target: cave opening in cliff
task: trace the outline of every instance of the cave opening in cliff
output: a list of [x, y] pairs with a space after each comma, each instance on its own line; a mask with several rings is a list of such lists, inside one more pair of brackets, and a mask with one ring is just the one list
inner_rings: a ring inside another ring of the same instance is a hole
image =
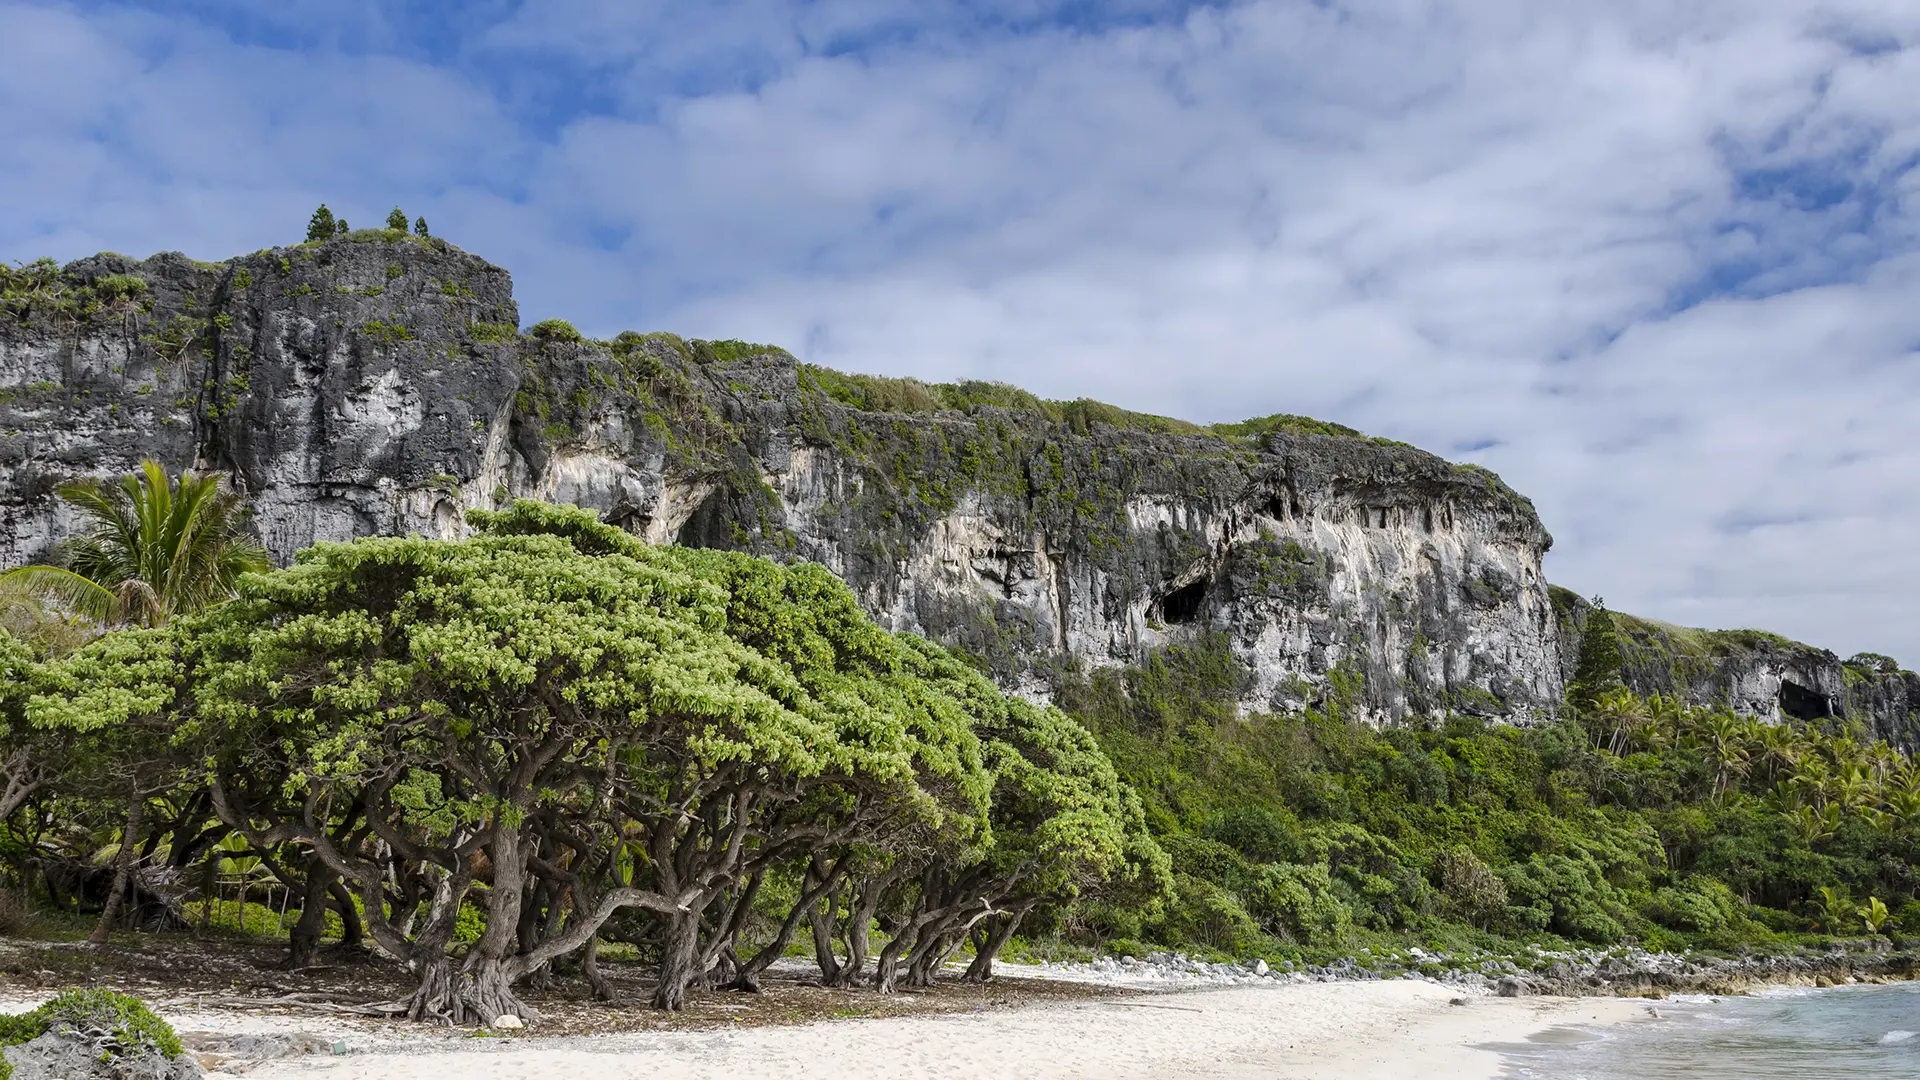
[[1834, 715], [1831, 700], [1825, 695], [1798, 685], [1784, 679], [1780, 684], [1779, 701], [1780, 711], [1784, 716], [1803, 721], [1828, 719]]
[[1204, 577], [1164, 595], [1160, 602], [1162, 621], [1168, 624], [1190, 624], [1197, 619], [1206, 597], [1209, 581]]

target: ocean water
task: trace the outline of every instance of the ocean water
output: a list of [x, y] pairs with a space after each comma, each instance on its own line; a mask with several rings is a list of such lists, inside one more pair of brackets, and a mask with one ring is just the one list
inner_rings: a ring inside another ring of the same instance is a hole
[[1858, 1080], [1893, 1078], [1920, 1080], [1920, 983], [1767, 992], [1747, 997], [1686, 997], [1648, 1003], [1658, 1014], [1614, 1029], [1589, 1031], [1574, 1027], [1545, 1031], [1527, 1043], [1498, 1046], [1507, 1060], [1507, 1075], [1514, 1080]]

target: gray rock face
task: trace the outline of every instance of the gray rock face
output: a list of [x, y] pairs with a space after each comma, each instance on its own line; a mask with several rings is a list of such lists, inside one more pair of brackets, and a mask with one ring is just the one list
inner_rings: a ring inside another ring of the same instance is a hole
[[73, 527], [51, 489], [66, 477], [123, 473], [144, 457], [228, 473], [251, 501], [261, 538], [279, 560], [312, 543], [375, 534], [463, 535], [465, 511], [522, 495], [584, 504], [650, 538], [817, 560], [843, 576], [882, 622], [968, 649], [1015, 686], [1043, 695], [1058, 663], [1132, 663], [1154, 647], [1217, 632], [1253, 670], [1246, 703], [1260, 708], [1336, 700], [1358, 715], [1383, 718], [1450, 707], [1515, 718], [1546, 714], [1560, 695], [1559, 651], [1539, 560], [1550, 541], [1528, 503], [1489, 474], [1381, 440], [1281, 432], [1253, 439], [1144, 429], [1117, 412], [1090, 417], [982, 405], [963, 411], [889, 412], [846, 405], [784, 352], [638, 335], [607, 345], [519, 335], [507, 273], [441, 243], [388, 236], [264, 251], [212, 267], [165, 255], [139, 263], [106, 255], [66, 268], [74, 290], [111, 273], [148, 281], [141, 304], [114, 313], [41, 311], [0, 329], [0, 560], [11, 566], [41, 556]]
[[[1680, 627], [1614, 612], [1623, 662], [1622, 675], [1628, 688], [1641, 695], [1665, 694], [1702, 706], [1727, 706], [1739, 713], [1781, 722], [1822, 722], [1839, 716], [1865, 719], [1872, 735], [1908, 749], [1920, 750], [1920, 677], [1883, 657], [1865, 655], [1844, 661], [1832, 652], [1760, 630], [1709, 631]], [[1557, 587], [1552, 592], [1563, 647], [1562, 678], [1570, 682], [1591, 609], [1588, 602]]]
[[[915, 383], [874, 398], [775, 349], [636, 334], [597, 344], [559, 332], [520, 336], [507, 273], [443, 243], [374, 232], [205, 265], [167, 254], [141, 262], [102, 255], [65, 268], [69, 299], [111, 275], [136, 275], [148, 284], [135, 302], [43, 304], [0, 325], [0, 567], [42, 557], [73, 527], [52, 488], [70, 476], [123, 474], [142, 458], [226, 472], [251, 501], [261, 538], [280, 561], [312, 543], [378, 534], [464, 535], [464, 511], [521, 496], [578, 503], [648, 538], [818, 561], [844, 578], [881, 622], [967, 650], [1011, 687], [1044, 697], [1062, 667], [1132, 664], [1157, 646], [1206, 639], [1224, 643], [1249, 668], [1243, 703], [1257, 709], [1319, 704], [1374, 721], [1451, 709], [1521, 721], [1550, 714], [1560, 699], [1570, 657], [1540, 566], [1550, 540], [1529, 503], [1490, 474], [1393, 443], [1288, 423], [1257, 436], [1220, 434], [1092, 405], [1052, 406], [986, 391], [950, 409]], [[1778, 702], [1762, 676], [1741, 694]], [[1808, 689], [1831, 696], [1841, 689], [1807, 674]]]

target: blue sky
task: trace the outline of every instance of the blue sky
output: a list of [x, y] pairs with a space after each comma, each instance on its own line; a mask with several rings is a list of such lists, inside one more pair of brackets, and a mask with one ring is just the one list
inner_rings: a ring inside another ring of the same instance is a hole
[[525, 319], [564, 316], [594, 335], [632, 328], [770, 341], [837, 368], [936, 378], [983, 377], [1207, 421], [1282, 411], [1319, 415], [1492, 467], [1534, 498], [1556, 539], [1549, 576], [1622, 609], [1694, 625], [1769, 627], [1846, 652], [1875, 648], [1920, 665], [1920, 499], [1920, 14], [1910, 0], [1625, 0], [1585, 5], [1509, 1], [1133, 2], [514, 2], [0, 3], [0, 259], [179, 249], [209, 259], [296, 239], [317, 202], [370, 225], [397, 202], [456, 242], [513, 270]]

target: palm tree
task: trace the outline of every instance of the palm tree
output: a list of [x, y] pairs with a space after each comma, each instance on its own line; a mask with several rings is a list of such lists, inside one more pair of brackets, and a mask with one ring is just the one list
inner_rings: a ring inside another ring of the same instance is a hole
[[1792, 773], [1807, 752], [1805, 740], [1797, 730], [1786, 725], [1760, 724], [1754, 734], [1756, 748], [1770, 778], [1777, 780]]
[[270, 568], [265, 551], [242, 532], [242, 508], [236, 495], [221, 489], [218, 477], [186, 473], [172, 479], [156, 461], [145, 461], [140, 472], [109, 483], [88, 479], [63, 485], [58, 493], [90, 522], [92, 529], [68, 542], [62, 566], [27, 566], [0, 574], [0, 600], [29, 598], [52, 602], [103, 625], [163, 626], [170, 618], [229, 599], [240, 575]]
[[1701, 741], [1708, 753], [1715, 770], [1714, 797], [1718, 798], [1725, 794], [1732, 780], [1745, 775], [1750, 765], [1750, 753], [1746, 745], [1747, 727], [1729, 711], [1715, 710], [1706, 717], [1699, 731]]
[[1848, 761], [1831, 781], [1829, 787], [1829, 798], [1850, 813], [1870, 805], [1874, 801], [1872, 780], [1869, 772], [1856, 761]]
[[1599, 696], [1593, 708], [1604, 740], [1597, 748], [1617, 757], [1625, 750], [1628, 737], [1637, 725], [1647, 720], [1648, 714], [1640, 699], [1625, 689], [1616, 689]]
[[1790, 830], [1810, 849], [1820, 842], [1833, 836], [1841, 822], [1840, 808], [1836, 805], [1830, 805], [1821, 809], [1805, 806], [1782, 812], [1782, 817]]
[[1891, 914], [1883, 901], [1877, 897], [1869, 897], [1867, 903], [1857, 908], [1856, 913], [1865, 924], [1871, 933], [1879, 935], [1891, 920]]
[[1830, 935], [1839, 935], [1850, 931], [1858, 917], [1858, 910], [1844, 887], [1837, 891], [1828, 885], [1819, 889], [1820, 928]]

